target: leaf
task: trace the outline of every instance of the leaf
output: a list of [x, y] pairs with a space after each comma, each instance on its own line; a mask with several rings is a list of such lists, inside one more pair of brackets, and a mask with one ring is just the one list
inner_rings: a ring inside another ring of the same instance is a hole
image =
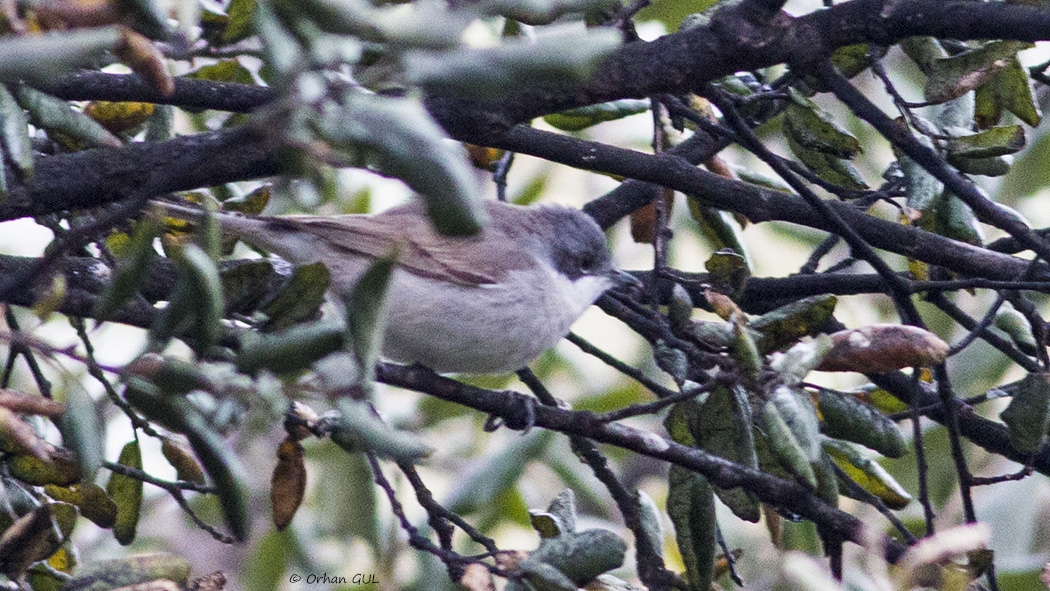
[[927, 331], [911, 326], [888, 324], [876, 324], [860, 328], [840, 331], [830, 335], [834, 343], [832, 348], [817, 369], [821, 371], [852, 371], [860, 373], [882, 373], [906, 367], [928, 367], [944, 362], [950, 347], [937, 336]]
[[[722, 249], [712, 255], [705, 263], [705, 268], [709, 274], [709, 279], [714, 291], [724, 293], [735, 299], [742, 293], [750, 274], [748, 263], [744, 257], [730, 249]], [[729, 320], [729, 318], [723, 316], [723, 319]]]
[[515, 487], [528, 464], [532, 461], [540, 458], [547, 450], [553, 437], [549, 431], [543, 430], [522, 436], [499, 452], [484, 458], [474, 466], [472, 470], [457, 480], [453, 489], [446, 497], [445, 506], [454, 513], [469, 513], [491, 506], [500, 494]]
[[303, 446], [297, 441], [287, 437], [279, 446], [277, 453], [278, 461], [271, 479], [271, 497], [273, 520], [278, 531], [285, 529], [291, 522], [303, 499], [306, 483], [306, 471]]
[[102, 488], [92, 483], [83, 483], [67, 487], [59, 487], [55, 485], [45, 485], [45, 492], [53, 499], [73, 505], [80, 509], [80, 514], [102, 528], [112, 528], [117, 519], [118, 507]]
[[330, 436], [332, 441], [348, 452], [355, 453], [366, 451], [401, 462], [414, 462], [433, 453], [433, 449], [421, 441], [416, 435], [392, 428], [373, 413], [371, 405], [343, 396], [336, 401], [336, 406], [342, 417], [334, 424]]
[[832, 340], [826, 335], [820, 335], [815, 339], [806, 337], [783, 353], [777, 352], [770, 356], [769, 363], [770, 369], [776, 371], [784, 385], [791, 386], [798, 386], [807, 375], [819, 365], [832, 346]]
[[1004, 109], [1014, 114], [1025, 123], [1034, 127], [1041, 123], [1042, 113], [1035, 95], [1029, 74], [1017, 58], [1013, 56], [991, 81], [978, 88], [975, 94], [975, 108], [974, 117], [980, 129], [989, 128], [999, 123]]
[[443, 52], [410, 51], [404, 56], [405, 74], [409, 83], [418, 84], [429, 92], [489, 101], [494, 101], [517, 91], [524, 85], [534, 88], [565, 90], [572, 88], [586, 81], [608, 54], [621, 44], [620, 34], [610, 29], [592, 29], [585, 34], [575, 33], [552, 34], [544, 36], [537, 41], [508, 41], [497, 47], [484, 49], [460, 49]]
[[779, 350], [805, 336], [816, 336], [832, 317], [838, 300], [835, 296], [826, 294], [807, 297], [777, 308], [752, 320], [749, 325], [751, 329], [761, 334], [756, 343], [761, 352], [766, 353]]
[[165, 64], [165, 57], [155, 45], [146, 37], [138, 33], [124, 29], [122, 41], [113, 51], [123, 63], [148, 82], [163, 96], [169, 96], [175, 91], [174, 81]]
[[810, 100], [794, 89], [788, 89], [791, 100], [785, 111], [784, 133], [800, 146], [805, 149], [833, 156], [839, 159], [850, 159], [863, 151], [859, 140], [854, 136], [837, 125], [833, 118]]
[[186, 244], [181, 250], [176, 261], [180, 274], [180, 280], [185, 282], [192, 295], [194, 303], [193, 315], [195, 328], [194, 335], [197, 339], [194, 345], [199, 352], [218, 341], [222, 325], [221, 321], [224, 313], [224, 308], [222, 284], [216, 267], [213, 260], [205, 251], [195, 244]]
[[[114, 536], [121, 545], [129, 545], [135, 538], [137, 526], [141, 513], [141, 507], [143, 495], [143, 481], [114, 472], [107, 483], [107, 491], [117, 505], [117, 517], [113, 528]], [[142, 470], [142, 459], [138, 440], [134, 440], [124, 445], [118, 460], [119, 464], [138, 470]]]
[[67, 486], [81, 480], [80, 465], [75, 460], [71, 451], [61, 448], [55, 448], [49, 453], [48, 458], [44, 460], [27, 454], [15, 455], [6, 461], [7, 468], [11, 476], [29, 485], [38, 486], [53, 484], [60, 486]]
[[710, 589], [713, 577], [716, 540], [716, 530], [714, 496], [710, 485], [703, 476], [676, 465], [671, 465], [668, 477], [669, 484], [667, 504], [667, 510], [675, 528], [677, 544], [686, 568], [686, 575], [691, 591], [705, 591]]
[[146, 216], [137, 223], [129, 243], [111, 281], [106, 283], [105, 289], [93, 308], [93, 316], [101, 321], [107, 319], [129, 299], [134, 296], [148, 277], [148, 269], [157, 255], [153, 242], [160, 232], [159, 224], [150, 216]]
[[827, 436], [860, 444], [891, 458], [902, 457], [907, 451], [907, 447], [897, 425], [874, 407], [851, 395], [821, 388], [818, 392], [818, 408], [823, 419], [822, 430]]
[[702, 234], [717, 252], [731, 252], [743, 258], [749, 274], [753, 271], [753, 263], [742, 236], [742, 230], [731, 213], [702, 205], [698, 199], [688, 197], [687, 202], [691, 217], [696, 221]]
[[84, 108], [84, 113], [99, 123], [114, 135], [127, 134], [134, 134], [149, 120], [153, 113], [155, 107], [154, 103], [132, 102], [93, 101]]
[[970, 50], [954, 56], [933, 60], [930, 65], [930, 69], [924, 93], [928, 102], [941, 103], [961, 96], [981, 86], [993, 78], [998, 73], [1009, 65], [1011, 59], [1016, 59], [1016, 53], [1029, 45], [1014, 41], [993, 41], [977, 49]]
[[791, 135], [785, 135], [789, 147], [794, 155], [811, 171], [826, 181], [850, 190], [862, 190], [868, 187], [862, 176], [850, 162], [831, 154], [803, 146]]
[[[903, 154], [898, 154], [898, 161], [904, 177], [906, 192], [906, 203], [908, 207], [925, 213], [942, 194], [944, 187], [943, 183], [931, 174], [922, 166], [909, 157]], [[912, 137], [929, 149], [934, 149], [933, 142], [927, 137], [920, 134]]]
[[387, 307], [387, 293], [396, 262], [398, 253], [394, 252], [389, 256], [376, 259], [362, 276], [356, 282], [351, 293], [342, 295], [346, 304], [347, 322], [349, 338], [359, 366], [360, 374], [370, 382], [374, 366], [379, 356], [386, 324]]
[[539, 564], [549, 565], [565, 576], [576, 587], [584, 586], [599, 575], [619, 567], [623, 564], [627, 548], [625, 541], [611, 531], [600, 529], [590, 529], [578, 532], [568, 532], [556, 537], [541, 539], [539, 547], [521, 564], [522, 571]]
[[235, 361], [238, 370], [251, 376], [263, 369], [267, 369], [275, 373], [280, 374], [298, 371], [307, 367], [315, 361], [333, 352], [342, 349], [345, 342], [345, 328], [339, 324], [327, 320], [298, 326], [268, 335], [249, 333], [243, 337], [241, 350]]
[[184, 448], [182, 444], [174, 442], [165, 438], [162, 442], [161, 452], [170, 465], [175, 468], [177, 479], [202, 485], [206, 484], [206, 481], [203, 470], [200, 465], [190, 451]]
[[758, 419], [765, 435], [765, 440], [774, 458], [794, 476], [801, 482], [815, 489], [817, 485], [817, 479], [812, 467], [809, 455], [806, 448], [798, 441], [794, 433], [775, 403], [771, 399], [762, 406]]
[[216, 495], [220, 502], [226, 524], [237, 541], [244, 541], [250, 531], [250, 518], [248, 490], [243, 473], [243, 468], [237, 456], [230, 453], [227, 445], [211, 427], [193, 404], [184, 397], [166, 396], [151, 388], [128, 387], [125, 391], [125, 396], [130, 403], [147, 417], [160, 422], [169, 428], [186, 436], [197, 457], [214, 484]]
[[39, 436], [34, 428], [10, 409], [0, 404], [0, 450], [7, 453], [27, 453], [44, 462], [49, 461], [51, 446]]
[[953, 137], [946, 146], [948, 152], [953, 156], [968, 158], [984, 158], [1016, 153], [1025, 147], [1025, 135], [1024, 128], [1018, 124], [1012, 126], [994, 127], [975, 134]]
[[50, 133], [57, 133], [73, 145], [118, 147], [123, 145], [122, 141], [98, 123], [80, 111], [73, 110], [67, 102], [20, 83], [16, 88], [16, 101], [28, 112], [29, 120], [33, 125], [46, 130]]
[[232, 82], [251, 85], [256, 84], [255, 79], [250, 71], [245, 67], [236, 59], [229, 59], [225, 60], [221, 60], [216, 63], [200, 67], [184, 76], [189, 78], [222, 82]]
[[400, 179], [424, 197], [428, 213], [436, 228], [442, 234], [464, 236], [477, 234], [484, 222], [484, 214], [473, 172], [462, 149], [451, 149], [443, 144], [447, 136], [418, 101], [367, 94], [359, 91], [348, 91], [343, 97], [342, 104], [326, 103], [326, 108], [318, 125], [320, 135], [331, 143], [335, 149], [345, 152], [353, 160], [360, 160], [359, 151], [374, 156], [381, 172]]
[[615, 101], [582, 107], [547, 115], [544, 117], [544, 121], [555, 128], [565, 131], [578, 131], [605, 122], [617, 120], [637, 114], [646, 112], [650, 109], [651, 101], [642, 99], [623, 99]]
[[1030, 373], [1020, 382], [1008, 406], [1000, 413], [1000, 417], [1007, 426], [1012, 444], [1018, 449], [1025, 452], [1032, 452], [1039, 448], [1046, 437], [1050, 421], [1050, 373]]
[[55, 551], [60, 540], [54, 540], [51, 518], [51, 508], [54, 504], [42, 504], [14, 520], [11, 526], [0, 534], [0, 572], [13, 580], [21, 577], [33, 562], [45, 559]]
[[66, 32], [24, 36], [9, 36], [0, 40], [0, 81], [9, 82], [28, 81], [46, 83], [62, 76], [75, 68], [93, 66], [103, 53], [115, 49], [122, 39], [121, 27], [110, 26]]
[[257, 4], [257, 0], [232, 0], [227, 7], [228, 20], [220, 36], [217, 45], [226, 45], [238, 42], [252, 35], [254, 31], [253, 19]]
[[[34, 167], [34, 158], [28, 128], [28, 120], [26, 114], [15, 98], [6, 86], [0, 84], [0, 138], [7, 153], [21, 172], [26, 181], [32, 179]], [[6, 195], [6, 178], [1, 180], [5, 185], [2, 189]]]
[[127, 558], [92, 562], [81, 564], [75, 571], [73, 578], [68, 581], [62, 591], [101, 591], [140, 584], [160, 579], [167, 579], [183, 586], [187, 582], [190, 571], [190, 564], [187, 560], [169, 553], [159, 552], [134, 556]]
[[100, 419], [95, 402], [78, 381], [70, 377], [64, 381], [67, 389], [66, 409], [58, 423], [59, 430], [62, 435], [64, 445], [73, 451], [80, 468], [81, 480], [86, 483], [92, 482], [104, 459], [105, 425]]
[[[911, 496], [883, 467], [869, 458], [864, 457], [857, 449], [847, 443], [824, 438], [823, 445], [824, 449], [838, 466], [855, 482], [866, 491], [876, 496], [892, 509], [899, 510], [907, 506], [912, 500]], [[849, 495], [847, 487], [844, 494]]]
[[[690, 428], [699, 448], [744, 466], [758, 469], [758, 459], [754, 441], [752, 412], [746, 393], [738, 386], [717, 387], [703, 404], [699, 404], [694, 419], [690, 421]], [[743, 488], [725, 489], [714, 487], [715, 493], [738, 517], [746, 521], [757, 522], [760, 516], [759, 503], [752, 493]]]

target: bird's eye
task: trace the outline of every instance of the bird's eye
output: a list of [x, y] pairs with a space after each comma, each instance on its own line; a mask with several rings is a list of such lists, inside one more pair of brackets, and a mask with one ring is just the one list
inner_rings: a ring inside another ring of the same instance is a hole
[[581, 270], [585, 272], [592, 272], [598, 269], [599, 263], [598, 257], [592, 253], [588, 253], [581, 256], [579, 263]]

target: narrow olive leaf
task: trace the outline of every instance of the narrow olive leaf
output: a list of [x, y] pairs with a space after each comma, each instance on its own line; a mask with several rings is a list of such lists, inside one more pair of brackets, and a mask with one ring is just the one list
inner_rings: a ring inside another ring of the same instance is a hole
[[77, 567], [72, 578], [66, 584], [62, 591], [99, 591], [127, 587], [163, 579], [173, 581], [181, 586], [187, 582], [191, 568], [190, 563], [181, 557], [167, 553], [151, 553], [138, 555], [127, 558], [84, 563]]
[[58, 546], [52, 534], [50, 505], [46, 504], [38, 507], [16, 519], [0, 536], [0, 572], [13, 580], [22, 576], [32, 563], [47, 558]]
[[533, 432], [520, 438], [497, 453], [487, 457], [467, 474], [458, 480], [454, 489], [447, 497], [445, 504], [448, 509], [457, 513], [467, 513], [491, 506], [499, 496], [516, 484], [529, 463], [539, 458], [546, 452], [553, 438], [549, 430], [534, 430]]
[[770, 368], [777, 372], [783, 383], [788, 386], [797, 386], [812, 371], [820, 364], [832, 346], [832, 340], [826, 335], [820, 335], [815, 339], [807, 337], [782, 353], [778, 352], [770, 356]]
[[819, 421], [812, 398], [805, 392], [798, 389], [783, 385], [777, 387], [771, 395], [770, 400], [776, 408], [780, 416], [784, 419], [808, 462], [815, 467], [820, 461], [823, 454], [821, 446], [821, 437], [819, 429]]
[[572, 489], [567, 488], [552, 499], [546, 510], [550, 514], [556, 516], [561, 524], [564, 531], [570, 533], [576, 531], [577, 515], [577, 510], [575, 494]]
[[370, 405], [342, 396], [335, 403], [342, 416], [334, 423], [330, 436], [332, 441], [350, 453], [366, 451], [401, 462], [414, 462], [433, 453], [434, 449], [425, 444], [414, 434], [392, 428], [375, 415]]
[[[34, 162], [32, 148], [28, 130], [28, 119], [24, 111], [6, 86], [0, 84], [0, 136], [7, 153], [27, 181], [32, 178]], [[2, 181], [6, 183], [6, 178]]]
[[483, 49], [459, 49], [445, 52], [419, 51], [408, 52], [404, 59], [407, 80], [435, 93], [460, 96], [466, 98], [495, 101], [517, 91], [524, 84], [534, 87], [564, 90], [570, 89], [586, 81], [603, 60], [621, 43], [620, 34], [608, 29], [591, 29], [585, 35], [580, 33], [547, 35], [536, 41], [508, 41], [498, 47]]
[[673, 284], [670, 303], [669, 301], [667, 312], [669, 323], [672, 329], [677, 332], [689, 332], [693, 327], [692, 316], [694, 309], [694, 304], [689, 294], [686, 289], [677, 282]]
[[833, 346], [817, 370], [823, 371], [852, 371], [860, 373], [881, 373], [908, 367], [927, 367], [942, 363], [946, 358], [950, 346], [933, 333], [912, 326], [888, 324], [876, 324], [860, 328], [840, 331], [832, 334]]
[[1020, 124], [1011, 126], [994, 127], [976, 134], [955, 137], [950, 140], [946, 147], [949, 153], [953, 155], [968, 158], [984, 158], [1016, 153], [1025, 147], [1025, 134], [1024, 129]]
[[863, 151], [859, 140], [854, 136], [839, 126], [830, 115], [822, 110], [812, 101], [793, 89], [789, 89], [791, 101], [785, 111], [784, 132], [803, 148], [833, 156], [839, 159], [850, 159]]
[[676, 465], [671, 465], [668, 477], [669, 485], [667, 503], [667, 510], [675, 529], [678, 548], [681, 554], [690, 588], [697, 591], [710, 589], [713, 576], [716, 545], [716, 529], [714, 496], [711, 486], [703, 476]]
[[102, 146], [119, 147], [123, 145], [122, 141], [100, 124], [83, 113], [73, 109], [67, 102], [34, 89], [24, 84], [19, 84], [16, 88], [16, 100], [27, 113], [32, 124], [58, 136], [72, 146], [98, 147]]
[[648, 541], [650, 547], [658, 557], [663, 557], [664, 534], [660, 509], [648, 494], [641, 490], [637, 490], [635, 494], [638, 500], [640, 528], [642, 533]]
[[[897, 510], [902, 509], [910, 503], [912, 499], [911, 495], [878, 463], [866, 457], [856, 448], [848, 443], [826, 438], [822, 441], [824, 449], [838, 466], [857, 484], [866, 491], [876, 496], [886, 504], [889, 508]], [[850, 496], [849, 487], [843, 487], [843, 494]]]
[[66, 409], [58, 423], [58, 428], [62, 436], [64, 445], [72, 450], [80, 467], [82, 481], [86, 483], [92, 482], [104, 459], [105, 424], [100, 419], [97, 406], [88, 392], [81, 387], [78, 381], [70, 377], [65, 382], [67, 390]]
[[52, 448], [47, 459], [43, 460], [28, 454], [15, 455], [6, 461], [8, 471], [13, 478], [34, 486], [43, 486], [49, 484], [54, 484], [60, 486], [67, 486], [79, 481], [81, 477], [80, 468], [71, 451], [62, 448]]
[[228, 45], [242, 40], [250, 36], [255, 32], [253, 22], [253, 18], [258, 0], [232, 0], [227, 6], [226, 11], [228, 18], [220, 34], [214, 43], [218, 45]]
[[1029, 354], [1035, 354], [1038, 344], [1033, 335], [1031, 323], [1026, 316], [1007, 304], [1000, 308], [994, 317], [993, 325], [1007, 334], [1021, 350]]
[[244, 471], [239, 459], [229, 451], [229, 447], [207, 422], [196, 407], [187, 398], [164, 395], [146, 383], [144, 387], [129, 387], [124, 391], [127, 400], [148, 418], [159, 422], [174, 431], [184, 434], [203, 467], [215, 485], [215, 492], [220, 502], [226, 524], [235, 539], [244, 542], [250, 530], [249, 492], [243, 475]]
[[[964, 242], [980, 246], [984, 244], [984, 236], [979, 222], [968, 205], [952, 193], [944, 192], [934, 203], [933, 229], [938, 234]], [[983, 159], [987, 161], [992, 159]]]
[[[730, 249], [722, 249], [713, 254], [705, 263], [705, 268], [709, 274], [709, 281], [714, 289], [716, 291], [728, 294], [735, 299], [741, 294], [750, 275], [750, 271], [747, 260], [742, 256]], [[730, 318], [722, 317], [727, 320]]]
[[476, 234], [483, 226], [485, 217], [473, 171], [462, 147], [443, 145], [448, 141], [445, 133], [418, 101], [405, 98], [383, 97], [358, 91], [347, 91], [341, 104], [326, 103], [321, 119], [316, 122], [320, 135], [352, 162], [361, 162], [362, 153], [375, 158], [380, 172], [398, 178], [424, 197], [429, 217], [441, 234], [465, 236]]
[[816, 336], [832, 317], [837, 303], [837, 298], [833, 295], [817, 295], [804, 298], [775, 309], [752, 320], [749, 325], [751, 329], [761, 334], [756, 343], [761, 352], [766, 353], [778, 350], [795, 342], [803, 336]]
[[541, 539], [539, 547], [521, 564], [524, 571], [525, 563], [544, 563], [550, 565], [565, 575], [577, 587], [582, 587], [601, 574], [619, 567], [623, 564], [627, 548], [626, 542], [613, 532], [602, 529], [591, 529], [578, 532], [569, 532], [557, 537]]
[[998, 103], [1025, 123], [1033, 127], [1038, 126], [1042, 118], [1042, 113], [1032, 85], [1032, 81], [1028, 71], [1016, 57], [1009, 60], [1009, 64], [1000, 72], [995, 82], [995, 92]]
[[807, 147], [801, 144], [791, 135], [785, 135], [790, 150], [808, 169], [830, 183], [852, 190], [862, 190], [868, 187], [863, 177], [849, 161], [824, 152]]
[[249, 69], [244, 66], [236, 59], [230, 59], [226, 60], [221, 60], [216, 63], [200, 67], [184, 76], [188, 78], [221, 82], [234, 82], [244, 84], [256, 84], [255, 79]]
[[[110, 476], [106, 490], [117, 506], [117, 518], [113, 526], [114, 536], [121, 545], [128, 545], [134, 540], [141, 513], [141, 506], [143, 495], [143, 481], [114, 472]], [[119, 464], [138, 470], [142, 470], [142, 460], [138, 439], [125, 443], [118, 460]]]
[[270, 3], [288, 28], [300, 32], [311, 25], [320, 31], [357, 37], [364, 41], [388, 44], [401, 48], [442, 48], [455, 47], [461, 40], [461, 34], [476, 15], [471, 11], [451, 12], [444, 7], [424, 4], [411, 6], [377, 6], [363, 0], [279, 0]]
[[818, 497], [833, 507], [838, 507], [839, 491], [839, 478], [834, 466], [834, 462], [828, 453], [822, 449], [820, 453], [820, 458], [812, 464], [818, 483], [816, 491]]
[[653, 354], [654, 360], [657, 366], [673, 378], [676, 384], [682, 385], [688, 377], [689, 369], [689, 361], [687, 355], [678, 348], [668, 345], [660, 338], [653, 347]]
[[648, 111], [651, 106], [651, 101], [640, 99], [624, 99], [605, 103], [572, 109], [544, 116], [544, 121], [553, 127], [565, 131], [578, 131], [605, 122], [617, 120]]
[[182, 277], [195, 297], [192, 313], [194, 320], [196, 341], [194, 344], [198, 350], [203, 350], [218, 340], [222, 326], [224, 307], [222, 285], [215, 263], [205, 251], [195, 244], [186, 244], [181, 250], [176, 261]]
[[753, 270], [753, 262], [741, 234], [741, 228], [730, 212], [716, 209], [702, 205], [698, 199], [690, 197], [687, 201], [691, 217], [696, 221], [702, 234], [717, 252], [729, 251], [741, 257], [749, 273]]
[[331, 283], [331, 276], [326, 266], [321, 262], [297, 266], [287, 284], [260, 310], [269, 317], [263, 328], [266, 331], [281, 330], [296, 325], [301, 322], [315, 317], [324, 301], [325, 295]]
[[529, 514], [530, 524], [537, 533], [543, 538], [549, 538], [559, 536], [567, 531], [558, 516], [548, 512], [534, 511], [530, 509]]
[[142, 129], [154, 112], [155, 105], [151, 103], [137, 102], [125, 102], [93, 101], [84, 108], [84, 113], [99, 123], [113, 134], [118, 135], [133, 135]]
[[[922, 212], [926, 212], [943, 192], [944, 184], [931, 174], [922, 166], [909, 157], [903, 154], [898, 154], [898, 160], [901, 170], [904, 175], [906, 194], [906, 203], [909, 208]], [[913, 135], [914, 138], [928, 148], [934, 148], [933, 142], [928, 137], [921, 135]]]
[[47, 321], [53, 313], [59, 309], [65, 300], [67, 293], [67, 282], [64, 274], [59, 273], [51, 276], [50, 281], [46, 288], [36, 295], [36, 297], [31, 307], [31, 311], [43, 322]]
[[397, 256], [396, 252], [389, 256], [376, 259], [369, 268], [358, 280], [349, 294], [342, 294], [346, 311], [349, 339], [359, 365], [360, 374], [370, 381], [374, 366], [379, 356], [386, 324], [387, 308], [387, 293], [396, 262]]
[[902, 457], [907, 451], [907, 446], [896, 424], [873, 406], [852, 395], [820, 388], [818, 395], [818, 408], [823, 419], [822, 430], [827, 436], [860, 444], [891, 458]]
[[0, 82], [16, 82], [21, 80], [49, 82], [78, 67], [92, 66], [104, 52], [113, 50], [119, 43], [122, 36], [120, 27], [113, 26], [50, 34], [6, 37], [0, 42]]
[[287, 437], [279, 446], [277, 453], [278, 461], [271, 479], [271, 498], [273, 519], [275, 526], [279, 531], [285, 529], [291, 522], [303, 499], [306, 485], [306, 470], [303, 447], [299, 442]]
[[165, 438], [162, 443], [161, 452], [170, 465], [176, 469], [176, 479], [202, 485], [207, 484], [202, 468], [190, 451], [181, 444]]
[[530, 589], [540, 589], [544, 591], [575, 591], [579, 588], [568, 576], [552, 565], [531, 558], [522, 561], [519, 567]]
[[[696, 446], [712, 454], [754, 469], [758, 469], [758, 460], [753, 433], [752, 411], [745, 391], [737, 386], [719, 386], [714, 389], [706, 401], [699, 405], [688, 425]], [[758, 500], [748, 491], [743, 488], [724, 489], [715, 487], [715, 493], [739, 518], [752, 522], [757, 522], [761, 514]]]
[[50, 485], [45, 486], [45, 492], [54, 499], [77, 506], [80, 510], [80, 514], [100, 527], [105, 528], [113, 528], [118, 518], [118, 506], [105, 490], [93, 483], [82, 483], [67, 488]]
[[930, 69], [924, 93], [928, 102], [941, 103], [961, 96], [981, 86], [993, 78], [1010, 63], [1010, 59], [1015, 59], [1018, 51], [1031, 45], [1014, 41], [993, 41], [979, 48], [950, 57], [933, 60], [930, 64]]
[[1046, 438], [1048, 427], [1050, 427], [1050, 373], [1030, 373], [1020, 382], [1008, 406], [1000, 413], [1000, 417], [1007, 426], [1012, 444], [1019, 450], [1027, 452], [1035, 451]]
[[758, 377], [764, 366], [764, 360], [748, 330], [738, 319], [734, 319], [732, 323], [734, 334], [732, 346], [733, 357], [737, 360], [746, 379], [752, 384], [757, 383]]
[[817, 479], [806, 452], [795, 436], [788, 424], [772, 400], [763, 405], [757, 419], [764, 432], [766, 444], [776, 461], [786, 469], [801, 482], [813, 488], [817, 487]]
[[153, 241], [161, 231], [159, 223], [150, 216], [146, 216], [136, 224], [126, 256], [120, 262], [111, 281], [107, 282], [104, 291], [96, 302], [93, 311], [94, 317], [101, 321], [107, 319], [129, 299], [137, 293], [140, 287], [147, 279], [149, 267], [157, 256]]
[[991, 177], [996, 177], [1003, 176], [1009, 173], [1013, 162], [1013, 157], [1008, 155], [1006, 156], [972, 159], [973, 158], [957, 157], [949, 155], [945, 160], [961, 172], [968, 174]]
[[309, 324], [301, 325], [276, 333], [265, 335], [254, 333], [247, 333], [242, 338], [241, 349], [234, 362], [240, 372], [253, 375], [264, 368], [278, 374], [290, 373], [304, 369], [319, 359], [343, 348], [345, 341], [345, 328], [340, 324], [329, 321], [322, 321]]

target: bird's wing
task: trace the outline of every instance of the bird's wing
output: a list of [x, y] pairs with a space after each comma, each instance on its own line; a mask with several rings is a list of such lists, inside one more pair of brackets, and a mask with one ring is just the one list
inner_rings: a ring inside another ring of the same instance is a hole
[[508, 235], [497, 236], [506, 239], [494, 241], [495, 235], [506, 233], [489, 225], [480, 236], [462, 238], [442, 236], [435, 231], [426, 217], [413, 206], [403, 206], [375, 216], [294, 216], [267, 218], [268, 222], [277, 225], [286, 224], [324, 240], [333, 250], [371, 257], [381, 257], [396, 253], [399, 266], [410, 272], [423, 276], [453, 283], [468, 285], [494, 284], [502, 280], [507, 270], [528, 268], [536, 264], [529, 255], [515, 246]]

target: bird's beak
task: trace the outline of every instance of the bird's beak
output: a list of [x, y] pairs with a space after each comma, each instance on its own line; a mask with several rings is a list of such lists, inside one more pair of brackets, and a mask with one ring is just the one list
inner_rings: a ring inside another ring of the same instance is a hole
[[613, 287], [623, 289], [640, 289], [644, 286], [642, 282], [631, 274], [625, 271], [613, 268], [606, 275], [613, 283]]

